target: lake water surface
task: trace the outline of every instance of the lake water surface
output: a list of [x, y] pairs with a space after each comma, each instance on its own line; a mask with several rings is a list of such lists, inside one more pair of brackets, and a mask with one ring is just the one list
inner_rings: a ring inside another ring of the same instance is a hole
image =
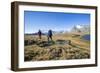
[[90, 34], [86, 34], [88, 35], [84, 35], [82, 38], [85, 40], [91, 41], [90, 40]]

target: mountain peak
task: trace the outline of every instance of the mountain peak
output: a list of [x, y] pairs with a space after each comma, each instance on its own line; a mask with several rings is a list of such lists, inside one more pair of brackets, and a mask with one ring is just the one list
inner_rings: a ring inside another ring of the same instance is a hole
[[84, 26], [79, 25], [74, 26], [79, 29], [80, 29]]
[[72, 28], [71, 32], [75, 32], [84, 33], [89, 33], [90, 31], [90, 26], [88, 25], [83, 25], [85, 26], [80, 25], [76, 25]]

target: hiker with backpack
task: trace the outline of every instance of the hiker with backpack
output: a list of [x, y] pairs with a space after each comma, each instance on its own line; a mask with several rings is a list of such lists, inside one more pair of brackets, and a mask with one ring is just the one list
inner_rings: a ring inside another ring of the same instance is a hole
[[41, 39], [42, 33], [40, 29], [38, 32], [39, 39]]
[[51, 40], [52, 42], [52, 35], [53, 37], [52, 32], [52, 30], [49, 30], [47, 36], [49, 42]]

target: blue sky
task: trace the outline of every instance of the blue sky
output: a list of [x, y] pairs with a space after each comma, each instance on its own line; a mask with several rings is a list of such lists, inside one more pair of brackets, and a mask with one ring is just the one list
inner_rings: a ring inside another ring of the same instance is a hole
[[78, 25], [90, 25], [90, 14], [76, 13], [68, 13], [54, 12], [44, 12], [30, 11], [24, 11], [24, 28], [25, 26], [24, 31], [25, 29], [24, 33], [31, 33], [38, 32], [39, 29], [45, 31], [49, 31], [47, 30], [52, 29], [54, 31], [66, 31], [70, 30], [73, 26]]

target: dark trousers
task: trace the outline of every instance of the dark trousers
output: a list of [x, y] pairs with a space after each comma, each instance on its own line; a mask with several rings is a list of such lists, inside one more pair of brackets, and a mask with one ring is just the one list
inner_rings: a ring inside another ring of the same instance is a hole
[[51, 40], [52, 42], [52, 36], [48, 36], [48, 41], [50, 41]]
[[39, 39], [41, 39], [41, 35], [39, 35]]

